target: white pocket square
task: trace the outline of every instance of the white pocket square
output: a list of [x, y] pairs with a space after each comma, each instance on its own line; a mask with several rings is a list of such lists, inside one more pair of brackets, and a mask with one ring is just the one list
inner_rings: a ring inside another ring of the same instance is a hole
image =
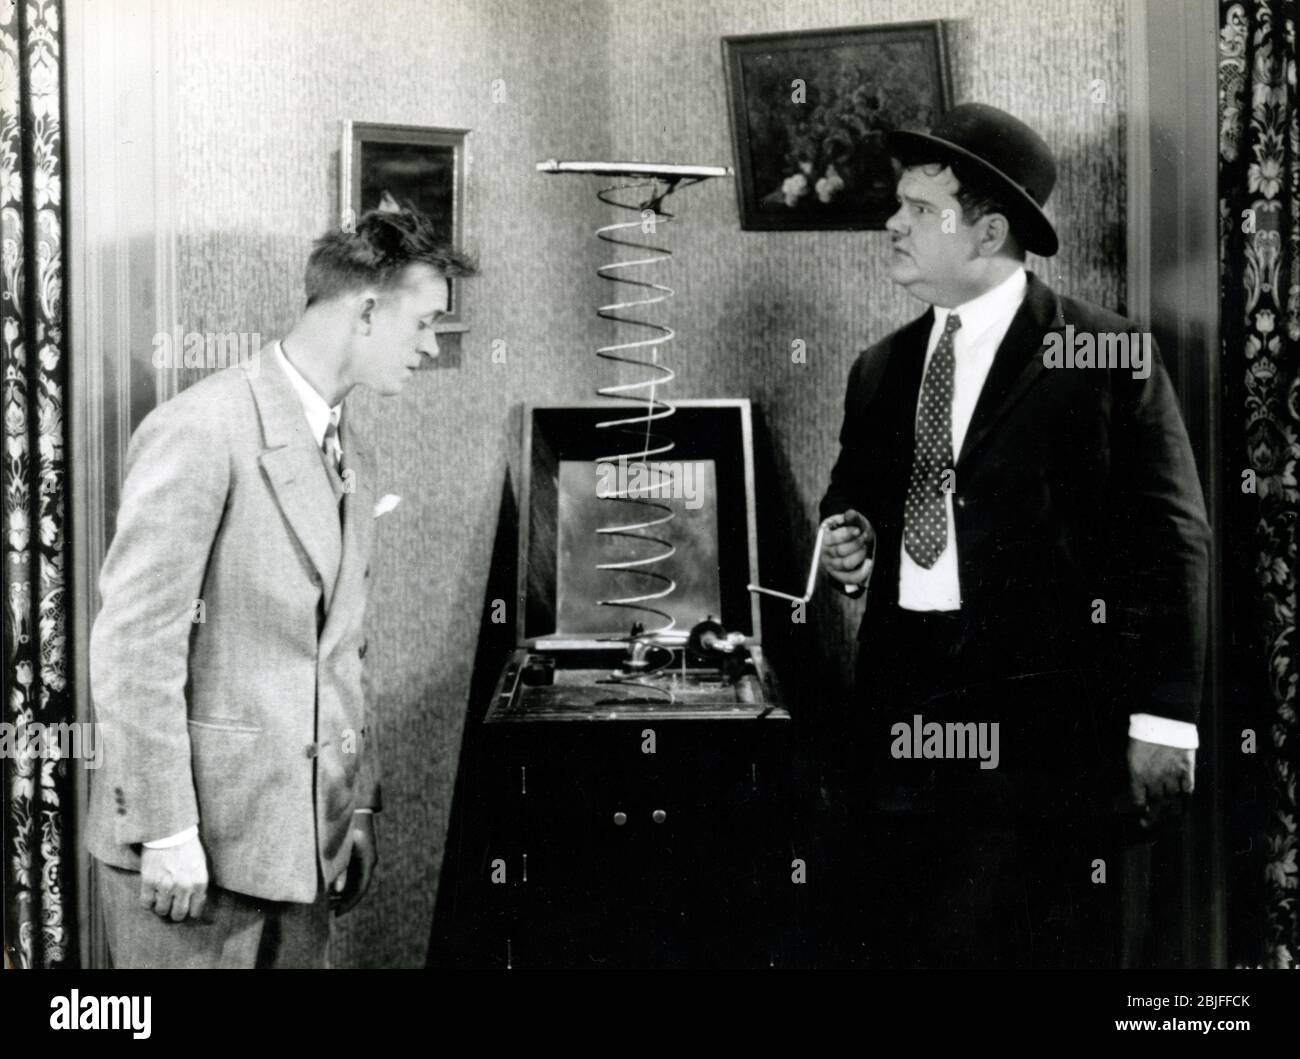
[[373, 517], [377, 518], [391, 511], [398, 506], [401, 501], [401, 497], [394, 494], [386, 494], [376, 502], [373, 511]]

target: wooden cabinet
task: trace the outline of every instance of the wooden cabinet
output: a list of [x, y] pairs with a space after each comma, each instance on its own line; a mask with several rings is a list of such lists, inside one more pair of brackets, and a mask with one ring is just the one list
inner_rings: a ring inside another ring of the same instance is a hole
[[713, 722], [701, 720], [484, 725], [482, 760], [466, 796], [470, 820], [461, 844], [459, 878], [443, 878], [453, 888], [431, 956], [433, 964], [490, 967], [760, 967], [785, 964], [793, 899], [788, 719]]
[[[515, 645], [467, 730], [430, 951], [432, 965], [499, 967], [756, 967], [789, 965], [790, 916], [798, 897], [792, 842], [791, 719], [763, 653], [759, 607], [749, 588], [758, 574], [750, 403], [721, 399], [676, 402], [672, 419], [672, 461], [632, 464], [666, 481], [693, 485], [690, 497], [660, 497], [653, 503], [614, 499], [598, 484], [611, 442], [608, 420], [626, 407], [610, 402], [525, 408]], [[654, 531], [648, 538], [626, 523], [649, 518]]]

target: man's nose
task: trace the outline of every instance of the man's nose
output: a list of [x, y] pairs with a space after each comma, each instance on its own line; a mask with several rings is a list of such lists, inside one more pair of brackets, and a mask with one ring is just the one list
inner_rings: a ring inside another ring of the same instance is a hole
[[418, 347], [419, 352], [432, 359], [437, 357], [439, 353], [439, 348], [436, 333], [431, 329], [426, 332], [424, 337]]
[[907, 232], [906, 220], [904, 207], [901, 204], [896, 211], [889, 217], [885, 223], [886, 230], [897, 235], [905, 235]]

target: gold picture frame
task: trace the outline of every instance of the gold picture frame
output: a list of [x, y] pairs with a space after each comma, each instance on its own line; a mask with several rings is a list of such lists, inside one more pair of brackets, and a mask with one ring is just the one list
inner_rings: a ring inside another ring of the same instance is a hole
[[[469, 161], [468, 129], [415, 126], [345, 120], [342, 124], [340, 164], [340, 225], [347, 228], [366, 210], [377, 208], [385, 191], [399, 204], [409, 203], [430, 217], [451, 245], [459, 249], [465, 248], [466, 218], [466, 184]], [[451, 279], [448, 313], [435, 326], [437, 333], [458, 333], [470, 330], [463, 316], [461, 281]]]

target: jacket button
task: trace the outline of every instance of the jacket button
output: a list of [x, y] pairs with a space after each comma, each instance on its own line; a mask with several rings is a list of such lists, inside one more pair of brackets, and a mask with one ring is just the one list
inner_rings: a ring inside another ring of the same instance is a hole
[[958, 497], [957, 500], [957, 506], [964, 509], [966, 505], [966, 501], [964, 497]]
[[317, 756], [319, 748], [316, 743], [309, 743], [304, 748], [305, 755], [308, 759], [312, 759]]

